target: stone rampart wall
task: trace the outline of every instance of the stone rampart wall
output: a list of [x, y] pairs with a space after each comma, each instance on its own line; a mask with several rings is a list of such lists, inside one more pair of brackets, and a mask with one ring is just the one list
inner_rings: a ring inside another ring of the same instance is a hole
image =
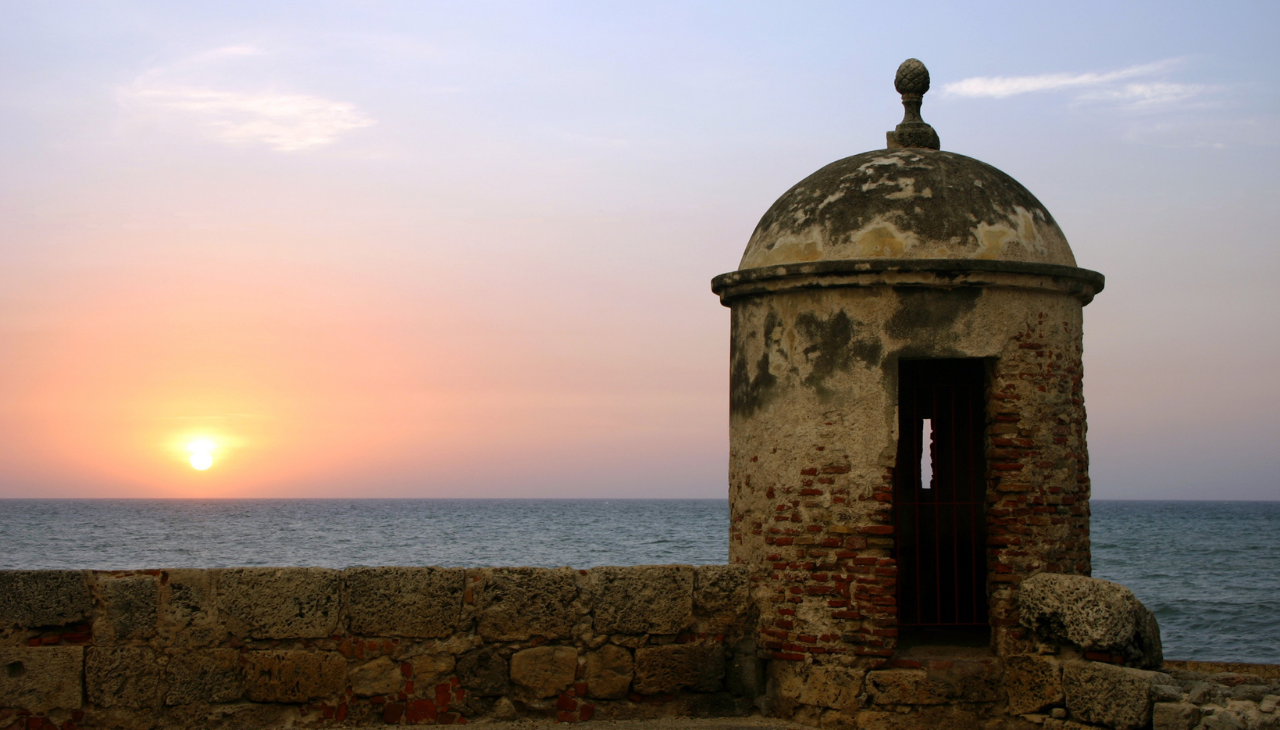
[[591, 570], [514, 568], [186, 569], [119, 572], [83, 571], [0, 571], [0, 728], [198, 728], [354, 724], [461, 724], [469, 720], [541, 717], [567, 722], [665, 716], [726, 716], [747, 714], [763, 689], [745, 567], [677, 566], [601, 567]]
[[1267, 664], [1236, 662], [1217, 662], [1186, 660], [1166, 660], [1165, 669], [1212, 674], [1237, 674], [1248, 675], [1280, 681], [1280, 664]]

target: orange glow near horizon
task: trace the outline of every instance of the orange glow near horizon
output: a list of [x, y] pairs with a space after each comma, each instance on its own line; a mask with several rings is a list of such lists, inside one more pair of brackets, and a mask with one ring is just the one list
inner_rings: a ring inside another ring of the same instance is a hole
[[[522, 296], [498, 317], [454, 304], [465, 300], [449, 289], [484, 277], [457, 275], [425, 295], [413, 287], [424, 275], [405, 276], [403, 286], [382, 285], [383, 272], [336, 273], [321, 266], [294, 277], [295, 262], [254, 264], [200, 257], [196, 262], [149, 262], [146, 277], [107, 278], [90, 271], [46, 289], [48, 316], [0, 361], [0, 427], [11, 436], [10, 448], [0, 451], [0, 495], [29, 497], [282, 498], [369, 496], [526, 496], [590, 494], [601, 485], [642, 484], [640, 467], [656, 453], [665, 454], [671, 477], [714, 484], [715, 475], [688, 477], [682, 461], [720, 446], [697, 433], [722, 434], [718, 383], [695, 370], [693, 389], [680, 348], [664, 368], [634, 360], [635, 350], [658, 350], [649, 340], [672, 339], [662, 326], [630, 329], [639, 342], [602, 349], [595, 334], [624, 319], [606, 305], [571, 318], [577, 328], [548, 337], [532, 325], [558, 304]], [[224, 242], [201, 235], [202, 251], [228, 251]], [[714, 352], [716, 341], [696, 337], [694, 347]]]

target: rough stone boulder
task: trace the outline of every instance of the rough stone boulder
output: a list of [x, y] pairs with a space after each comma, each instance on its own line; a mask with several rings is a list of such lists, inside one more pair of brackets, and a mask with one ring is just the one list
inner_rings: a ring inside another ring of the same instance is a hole
[[1088, 652], [1097, 652], [1121, 657], [1125, 665], [1144, 668], [1158, 668], [1164, 663], [1158, 624], [1152, 612], [1139, 601], [1130, 590], [1119, 584], [1084, 576], [1042, 573], [1021, 582], [1020, 621], [1046, 643], [1058, 645], [1074, 645]]
[[1110, 665], [1098, 662], [1072, 661], [1063, 663], [1063, 685], [1067, 709], [1072, 719], [1117, 730], [1137, 730], [1144, 727], [1150, 727], [1153, 687], [1171, 684], [1174, 680], [1167, 674]]

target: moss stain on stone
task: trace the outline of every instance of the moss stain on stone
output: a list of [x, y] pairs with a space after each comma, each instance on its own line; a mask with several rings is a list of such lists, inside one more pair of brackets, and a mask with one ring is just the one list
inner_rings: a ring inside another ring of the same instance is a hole
[[878, 339], [857, 340], [855, 324], [845, 311], [839, 311], [825, 319], [807, 312], [797, 317], [797, 328], [811, 344], [802, 350], [811, 365], [810, 373], [801, 381], [807, 386], [813, 389], [822, 402], [828, 402], [837, 394], [827, 386], [827, 380], [838, 371], [847, 371], [857, 360], [873, 365], [879, 362], [883, 348]]
[[935, 342], [953, 334], [952, 329], [959, 318], [972, 312], [983, 293], [983, 289], [966, 287], [944, 290], [902, 287], [895, 287], [894, 291], [899, 300], [898, 308], [887, 323], [886, 330], [894, 338], [902, 340], [930, 340]]
[[[777, 316], [772, 310], [766, 316], [763, 329], [762, 353], [754, 363], [749, 362], [746, 354], [740, 347], [738, 337], [731, 338], [731, 379], [730, 414], [748, 417], [752, 415], [767, 402], [777, 384], [777, 377], [771, 372], [769, 346], [772, 341], [775, 329], [781, 325]], [[733, 325], [735, 329], [739, 327], [736, 317]], [[752, 369], [753, 363], [755, 372], [753, 378]]]

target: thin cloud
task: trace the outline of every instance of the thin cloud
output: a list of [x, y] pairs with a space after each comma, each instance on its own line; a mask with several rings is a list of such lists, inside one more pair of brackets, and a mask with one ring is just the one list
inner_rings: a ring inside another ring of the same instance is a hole
[[126, 102], [136, 107], [186, 116], [208, 132], [215, 140], [232, 145], [261, 143], [276, 151], [292, 153], [334, 143], [344, 133], [377, 123], [351, 104], [303, 94], [254, 94], [189, 87], [147, 88], [134, 86], [123, 93]]
[[972, 98], [993, 98], [1000, 99], [1028, 93], [1079, 90], [1075, 100], [1083, 102], [1113, 102], [1135, 109], [1147, 108], [1186, 100], [1208, 91], [1210, 87], [1204, 85], [1167, 82], [1145, 82], [1122, 83], [1127, 80], [1156, 74], [1167, 70], [1179, 62], [1176, 58], [1153, 63], [1138, 65], [1106, 73], [1084, 73], [1080, 74], [1060, 73], [1028, 76], [986, 77], [972, 77], [945, 84], [942, 91], [945, 95]]
[[227, 145], [262, 144], [279, 153], [304, 151], [335, 143], [344, 133], [377, 123], [353, 104], [305, 94], [244, 92], [196, 82], [192, 77], [224, 67], [226, 63], [266, 54], [253, 46], [238, 45], [218, 48], [145, 72], [130, 85], [118, 90], [118, 100], [136, 116], [194, 127], [205, 136]]
[[1078, 98], [1082, 101], [1107, 101], [1118, 102], [1134, 108], [1148, 107], [1188, 100], [1209, 90], [1210, 86], [1195, 84], [1167, 83], [1140, 83], [1138, 84], [1127, 84], [1120, 88], [1112, 89], [1101, 89], [1083, 94]]

